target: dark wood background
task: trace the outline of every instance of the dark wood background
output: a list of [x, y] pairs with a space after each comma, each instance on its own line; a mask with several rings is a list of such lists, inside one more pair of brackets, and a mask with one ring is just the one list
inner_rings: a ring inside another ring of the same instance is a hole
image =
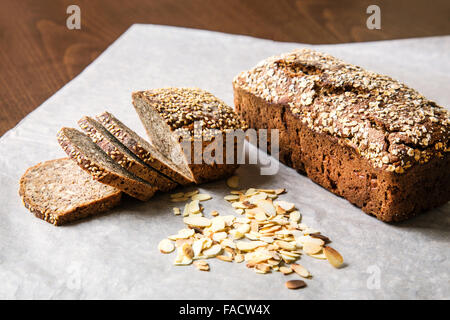
[[[450, 34], [450, 0], [388, 0], [384, 1], [368, 0], [211, 0], [58, 0], [0, 0], [0, 136], [79, 73], [133, 23], [152, 23], [212, 30], [284, 41], [311, 43], [336, 43], [416, 37]], [[381, 7], [381, 30], [367, 30], [366, 25], [366, 9], [372, 3]], [[66, 9], [72, 3], [81, 7], [81, 30], [68, 30], [66, 26]]]

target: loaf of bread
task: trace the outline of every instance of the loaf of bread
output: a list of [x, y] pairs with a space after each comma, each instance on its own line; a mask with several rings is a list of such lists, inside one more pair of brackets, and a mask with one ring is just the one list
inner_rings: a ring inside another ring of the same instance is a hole
[[107, 185], [97, 182], [87, 173], [77, 166], [75, 162], [67, 158], [63, 158], [40, 163], [28, 169], [20, 179], [19, 194], [25, 206], [37, 217], [57, 226], [62, 225], [83, 218], [106, 211], [120, 203], [122, 193], [117, 189]]
[[238, 167], [237, 160], [237, 142], [231, 140], [234, 155], [229, 155], [230, 159], [227, 164], [227, 150], [226, 133], [238, 129], [246, 129], [246, 125], [230, 107], [210, 93], [196, 88], [162, 88], [132, 93], [133, 104], [145, 128], [151, 143], [166, 156], [174, 160], [197, 184], [222, 178], [232, 174]]
[[266, 59], [250, 70], [240, 73], [233, 81], [235, 106], [238, 113], [252, 128], [279, 128], [280, 161], [304, 173], [314, 181], [336, 194], [345, 198], [366, 212], [384, 221], [401, 221], [420, 212], [446, 203], [450, 198], [450, 158], [449, 151], [450, 121], [449, 112], [405, 85], [389, 77], [370, 72], [325, 54], [305, 49]]

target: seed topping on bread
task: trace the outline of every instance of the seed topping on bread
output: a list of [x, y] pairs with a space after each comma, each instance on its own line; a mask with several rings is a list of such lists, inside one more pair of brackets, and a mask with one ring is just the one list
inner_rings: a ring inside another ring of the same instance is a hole
[[184, 133], [188, 133], [190, 137], [196, 136], [200, 133], [195, 126], [197, 122], [203, 122], [204, 127], [201, 133], [204, 137], [213, 135], [213, 131], [217, 130], [224, 131], [238, 129], [245, 129], [246, 125], [235, 113], [230, 107], [210, 93], [197, 88], [162, 88], [142, 92], [150, 101], [155, 101], [157, 110], [174, 132], [181, 129]]
[[308, 49], [304, 49], [266, 59], [249, 71], [243, 72], [234, 79], [234, 85], [243, 89], [271, 103], [288, 105], [294, 114], [311, 129], [341, 138], [363, 156], [370, 160], [374, 166], [401, 174], [415, 163], [425, 163], [435, 157], [444, 157], [444, 153], [449, 152], [450, 126], [450, 114], [446, 109], [429, 100], [413, 89], [387, 76], [374, 73], [344, 62], [329, 55]]

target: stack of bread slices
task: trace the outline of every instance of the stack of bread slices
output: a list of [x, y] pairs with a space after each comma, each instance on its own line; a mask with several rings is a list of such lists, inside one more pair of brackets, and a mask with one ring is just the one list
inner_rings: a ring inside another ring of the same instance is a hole
[[[38, 217], [55, 225], [60, 225], [110, 209], [120, 203], [122, 193], [143, 201], [149, 200], [157, 191], [166, 192], [180, 186], [197, 184], [222, 178], [230, 175], [239, 167], [235, 162], [226, 164], [225, 155], [226, 150], [225, 135], [231, 130], [246, 130], [246, 124], [223, 102], [208, 92], [194, 88], [164, 88], [133, 93], [133, 104], [147, 132], [149, 141], [140, 136], [109, 112], [105, 112], [93, 118], [86, 116], [77, 122], [81, 130], [64, 127], [57, 134], [58, 142], [69, 157], [44, 162], [29, 168], [21, 178], [19, 193], [25, 206]], [[200, 140], [201, 154], [207, 149], [216, 150], [223, 147], [223, 161], [210, 161], [198, 160], [199, 150], [194, 147]], [[217, 138], [222, 135], [223, 140]]]

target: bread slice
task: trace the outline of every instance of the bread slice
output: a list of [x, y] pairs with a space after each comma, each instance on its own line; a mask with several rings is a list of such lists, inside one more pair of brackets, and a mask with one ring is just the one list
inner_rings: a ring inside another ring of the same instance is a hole
[[[246, 125], [230, 107], [210, 93], [196, 88], [164, 88], [137, 92], [132, 95], [134, 106], [145, 128], [151, 143], [165, 155], [174, 159], [184, 171], [189, 173], [196, 183], [200, 183], [217, 179], [230, 175], [239, 167], [236, 158], [237, 148], [237, 142], [232, 141], [234, 148], [233, 162], [227, 164], [226, 133], [233, 130], [246, 129]], [[206, 161], [204, 157], [198, 160], [200, 146], [202, 156], [206, 150], [215, 150], [223, 155]], [[199, 141], [198, 146], [195, 148], [195, 141]], [[202, 127], [198, 130], [200, 123]]]
[[176, 165], [171, 159], [171, 158], [164, 155], [156, 148], [129, 128], [109, 112], [105, 112], [97, 116], [97, 120], [113, 135], [125, 146], [144, 162], [156, 170], [171, 178], [174, 181], [182, 185], [192, 184], [194, 182], [190, 172]]
[[121, 143], [97, 121], [89, 117], [84, 117], [78, 121], [80, 128], [106, 153], [116, 162], [130, 172], [148, 182], [155, 187], [162, 191], [169, 191], [175, 188], [178, 184], [158, 172], [147, 165]]
[[79, 168], [75, 162], [67, 158], [63, 158], [40, 163], [28, 169], [20, 179], [19, 194], [26, 208], [30, 210], [35, 216], [57, 226], [71, 222], [85, 217], [106, 211], [119, 204], [121, 199], [121, 191], [113, 187], [105, 185], [96, 181], [88, 174]]
[[85, 134], [75, 129], [63, 127], [58, 133], [57, 137], [59, 143], [68, 156], [74, 160], [81, 168], [89, 173], [94, 179], [123, 191], [133, 197], [145, 201], [151, 198], [157, 190], [157, 189], [145, 181], [129, 172], [115, 162], [98, 146]]

